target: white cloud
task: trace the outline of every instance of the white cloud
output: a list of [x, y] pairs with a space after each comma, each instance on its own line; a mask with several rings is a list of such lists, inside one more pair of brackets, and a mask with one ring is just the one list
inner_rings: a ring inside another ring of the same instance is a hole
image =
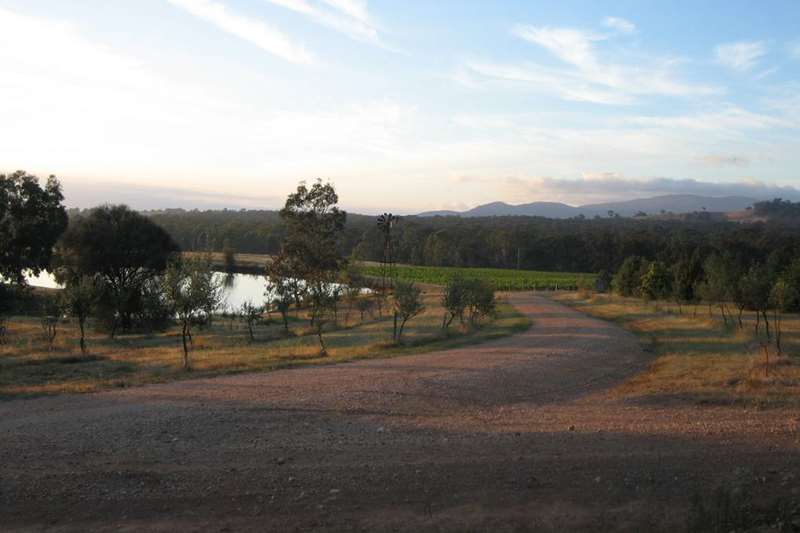
[[616, 30], [622, 33], [626, 33], [628, 34], [633, 33], [637, 30], [635, 24], [623, 18], [610, 16], [604, 19], [604, 25], [608, 27]]
[[593, 47], [593, 42], [603, 40], [608, 37], [579, 30], [567, 28], [533, 27], [535, 26], [518, 25], [511, 32], [526, 41], [540, 45], [564, 61], [582, 68], [595, 68], [597, 64]]
[[48, 75], [73, 82], [107, 83], [118, 87], [123, 86], [142, 88], [154, 84], [154, 78], [139, 62], [116, 53], [108, 47], [96, 45], [82, 38], [74, 25], [66, 22], [36, 18], [0, 8], [0, 69], [6, 76], [0, 90], [9, 88], [20, 82], [20, 78], [28, 78]]
[[280, 31], [267, 25], [261, 20], [235, 13], [222, 4], [212, 0], [166, 0], [170, 3], [196, 17], [210, 23], [231, 34], [251, 43], [269, 53], [280, 58], [293, 63], [306, 64], [315, 62], [313, 55], [301, 46], [292, 42], [290, 38]]
[[330, 28], [356, 40], [368, 42], [375, 44], [380, 44], [378, 31], [367, 12], [366, 3], [360, 8], [346, 4], [340, 6], [335, 2], [324, 2], [330, 9], [323, 9], [320, 4], [313, 4], [306, 0], [265, 0], [265, 1], [307, 16], [316, 23]]
[[[481, 62], [469, 62], [464, 66], [469, 72], [478, 75], [482, 78], [502, 82], [521, 84], [535, 91], [554, 92], [563, 100], [586, 102], [611, 105], [618, 105], [631, 104], [633, 100], [630, 95], [588, 83], [582, 76], [556, 69], [552, 69], [534, 64], [511, 65]], [[470, 80], [474, 85], [477, 80]]]
[[[528, 63], [512, 65], [488, 62], [470, 62], [466, 64], [467, 71], [489, 80], [521, 83], [534, 90], [552, 93], [565, 100], [617, 105], [634, 103], [639, 95], [683, 96], [709, 95], [721, 93], [720, 88], [683, 82], [675, 77], [672, 69], [677, 61], [650, 57], [641, 59], [636, 66], [601, 60], [595, 45], [609, 38], [605, 35], [568, 28], [539, 27], [519, 25], [512, 29], [513, 34], [528, 42], [540, 45], [572, 68], [553, 68], [534, 63]], [[459, 78], [473, 85], [478, 83], [461, 72]]]
[[746, 71], [751, 69], [758, 63], [759, 59], [767, 54], [767, 48], [765, 43], [761, 41], [744, 41], [718, 45], [715, 50], [717, 61], [727, 67], [739, 71]]
[[649, 116], [633, 117], [625, 120], [630, 123], [643, 126], [690, 130], [709, 131], [713, 130], [726, 131], [735, 131], [774, 128], [789, 128], [797, 125], [788, 120], [769, 115], [755, 113], [736, 107], [729, 107], [718, 111], [679, 116]]
[[366, 0], [323, 0], [325, 3], [346, 14], [352, 18], [360, 21], [366, 24], [370, 24], [370, 17], [368, 13], [367, 4]]

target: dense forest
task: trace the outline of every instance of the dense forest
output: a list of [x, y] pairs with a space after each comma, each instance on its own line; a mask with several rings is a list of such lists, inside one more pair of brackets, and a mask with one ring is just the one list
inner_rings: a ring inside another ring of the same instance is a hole
[[[735, 255], [754, 262], [787, 261], [800, 253], [800, 233], [793, 217], [776, 217], [768, 222], [739, 223], [699, 214], [680, 218], [641, 217], [637, 218], [548, 219], [533, 217], [497, 217], [475, 218], [443, 217], [403, 217], [394, 231], [395, 253], [398, 262], [421, 265], [473, 267], [492, 267], [575, 272], [616, 271], [627, 257], [634, 256], [671, 263], [697, 248], [704, 257], [716, 251]], [[145, 213], [155, 222], [163, 227], [184, 250], [206, 250], [221, 251], [225, 245], [242, 253], [277, 254], [285, 235], [285, 228], [277, 211], [230, 210], [204, 211], [166, 210]], [[341, 243], [341, 254], [363, 260], [380, 260], [382, 253], [382, 240], [374, 217], [349, 214]], [[773, 212], [778, 208], [785, 213], [800, 204], [767, 202], [754, 208], [759, 213]]]

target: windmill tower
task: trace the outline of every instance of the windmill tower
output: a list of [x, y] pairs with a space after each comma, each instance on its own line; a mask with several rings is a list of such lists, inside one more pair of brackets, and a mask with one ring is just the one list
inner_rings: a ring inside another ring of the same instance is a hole
[[384, 240], [384, 244], [383, 253], [381, 261], [381, 272], [383, 289], [387, 288], [387, 279], [394, 279], [394, 253], [392, 235], [392, 229], [399, 221], [399, 217], [395, 216], [390, 213], [384, 213], [377, 218], [377, 225], [383, 236]]

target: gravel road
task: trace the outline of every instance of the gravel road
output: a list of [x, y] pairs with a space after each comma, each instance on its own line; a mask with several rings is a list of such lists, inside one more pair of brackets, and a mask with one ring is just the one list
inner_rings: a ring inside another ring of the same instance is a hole
[[206, 531], [449, 531], [680, 530], [685, 528], [689, 500], [694, 494], [707, 495], [720, 485], [748, 494], [756, 506], [776, 495], [800, 499], [800, 464], [797, 411], [701, 405], [677, 401], [635, 403], [610, 396], [609, 389], [651, 362], [632, 334], [534, 294], [514, 293], [509, 301], [535, 321], [532, 328], [521, 334], [480, 345], [412, 356], [190, 381], [93, 394], [10, 401], [0, 404], [0, 530], [67, 531], [107, 530]]

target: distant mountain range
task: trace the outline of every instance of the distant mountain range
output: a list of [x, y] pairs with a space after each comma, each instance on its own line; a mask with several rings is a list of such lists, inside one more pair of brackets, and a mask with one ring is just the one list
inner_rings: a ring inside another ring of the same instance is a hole
[[502, 202], [495, 202], [484, 204], [463, 212], [442, 210], [421, 213], [417, 216], [451, 216], [474, 217], [509, 216], [534, 216], [550, 218], [568, 218], [580, 216], [590, 217], [599, 216], [609, 216], [609, 210], [621, 216], [628, 217], [641, 213], [653, 215], [665, 212], [679, 214], [702, 211], [726, 213], [745, 209], [758, 200], [742, 196], [713, 197], [685, 194], [677, 194], [630, 200], [582, 205], [577, 207], [557, 202], [535, 202], [517, 205], [513, 205]]

